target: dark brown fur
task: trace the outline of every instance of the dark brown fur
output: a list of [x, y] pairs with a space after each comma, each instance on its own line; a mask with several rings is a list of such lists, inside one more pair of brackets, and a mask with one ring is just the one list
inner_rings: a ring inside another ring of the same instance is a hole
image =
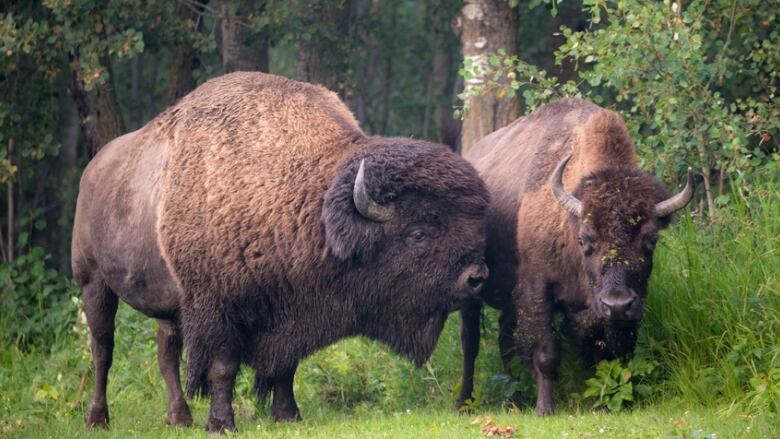
[[[258, 73], [234, 73], [207, 82], [144, 127], [107, 145], [83, 174], [73, 242], [74, 274], [84, 289], [99, 380], [86, 423], [107, 425], [104, 381], [110, 362], [113, 313], [118, 296], [148, 315], [163, 319], [182, 334], [188, 350], [187, 394], [207, 389], [212, 401], [207, 427], [212, 432], [235, 429], [231, 404], [233, 382], [240, 363], [248, 363], [257, 370], [259, 391], [274, 387], [273, 417], [292, 420], [300, 417], [292, 393], [292, 381], [297, 363], [315, 350], [348, 336], [363, 335], [383, 342], [420, 364], [431, 354], [448, 313], [476, 295], [484, 276], [484, 217], [489, 195], [474, 169], [444, 146], [410, 139], [366, 137], [336, 95], [318, 86]], [[372, 221], [359, 214], [351, 197], [359, 161], [366, 160], [366, 185], [374, 201], [395, 204], [395, 217], [384, 223]], [[177, 359], [162, 372], [177, 376], [166, 380], [172, 393], [171, 411], [190, 416], [181, 396]], [[165, 359], [179, 352], [171, 347]]]
[[[491, 192], [486, 258], [491, 274], [481, 296], [486, 303], [501, 310], [499, 342], [506, 371], [515, 353], [531, 363], [537, 383], [537, 413], [545, 414], [553, 411], [552, 384], [559, 363], [558, 342], [552, 328], [553, 313], [561, 312], [565, 315], [566, 330], [589, 358], [624, 356], [632, 353], [652, 264], [652, 255], [658, 231], [668, 225], [669, 217], [655, 217], [654, 205], [670, 196], [659, 182], [636, 168], [635, 147], [621, 118], [615, 113], [578, 99], [566, 99], [549, 104], [486, 137], [477, 144], [466, 158], [476, 166]], [[470, 398], [473, 387], [473, 369], [479, 341], [480, 301], [473, 301], [463, 309], [462, 341], [465, 355], [463, 384], [458, 406]], [[573, 154], [564, 172], [564, 184], [584, 205], [582, 220], [564, 211], [551, 192], [550, 177], [556, 165], [568, 154]], [[608, 314], [605, 304], [630, 296], [620, 314]]]

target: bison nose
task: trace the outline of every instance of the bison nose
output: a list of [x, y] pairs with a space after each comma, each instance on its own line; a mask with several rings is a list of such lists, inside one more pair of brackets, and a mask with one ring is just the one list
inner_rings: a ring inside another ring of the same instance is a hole
[[606, 295], [600, 299], [601, 305], [602, 303], [607, 318], [615, 320], [621, 320], [630, 319], [630, 309], [637, 299], [637, 295], [632, 291], [622, 291]]
[[469, 287], [473, 290], [477, 290], [481, 288], [485, 280], [484, 276], [478, 275], [474, 275], [476, 276], [469, 276], [468, 280], [467, 282]]
[[468, 294], [478, 294], [481, 290], [488, 276], [488, 269], [483, 263], [478, 265], [470, 265], [461, 275], [459, 281], [462, 291], [464, 291]]

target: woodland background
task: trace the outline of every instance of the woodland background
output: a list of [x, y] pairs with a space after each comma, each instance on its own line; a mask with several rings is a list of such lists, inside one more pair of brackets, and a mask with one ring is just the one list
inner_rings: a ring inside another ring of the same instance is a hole
[[[409, 136], [443, 142], [462, 152], [483, 136], [555, 97], [580, 96], [621, 112], [630, 128], [644, 169], [676, 188], [689, 164], [700, 182], [694, 204], [661, 239], [638, 355], [632, 363], [611, 362], [590, 369], [570, 358], [563, 369], [557, 405], [583, 418], [578, 425], [605, 422], [607, 433], [623, 434], [630, 425], [658, 425], [658, 435], [686, 437], [710, 434], [695, 424], [771, 436], [780, 411], [780, 198], [779, 173], [780, 0], [607, 1], [503, 0], [259, 0], [59, 0], [25, 1], [5, 0], [0, 9], [0, 383], [0, 433], [50, 435], [78, 431], [91, 384], [91, 365], [79, 294], [69, 276], [70, 233], [81, 171], [102, 145], [121, 134], [138, 128], [205, 80], [235, 70], [258, 70], [325, 85], [340, 94], [369, 134]], [[282, 435], [313, 434], [317, 422], [335, 417], [335, 432], [357, 416], [356, 432], [410, 433], [401, 427], [427, 431], [440, 418], [444, 433], [469, 423], [444, 409], [455, 399], [460, 358], [456, 318], [448, 324], [434, 358], [419, 371], [365, 339], [346, 340], [304, 362], [295, 383], [313, 430], [295, 431], [262, 423], [257, 426]], [[126, 404], [111, 417], [141, 431], [160, 425], [165, 400], [154, 363], [153, 324], [122, 307], [108, 403]], [[523, 413], [534, 387], [519, 364], [514, 377], [502, 375], [495, 346], [495, 317], [488, 311], [474, 409]], [[410, 407], [424, 410], [407, 425], [391, 417], [360, 427], [360, 415], [376, 410], [402, 414]], [[237, 403], [249, 418], [265, 409], [251, 402], [248, 374], [237, 391]], [[615, 412], [631, 408], [629, 418], [588, 417], [592, 408]], [[543, 428], [541, 421], [525, 418], [530, 428]], [[695, 423], [679, 413], [692, 412], [699, 417]]]

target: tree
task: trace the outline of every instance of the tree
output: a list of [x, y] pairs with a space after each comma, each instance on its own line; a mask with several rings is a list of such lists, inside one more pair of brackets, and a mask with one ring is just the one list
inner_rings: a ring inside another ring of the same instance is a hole
[[353, 8], [353, 0], [319, 0], [311, 2], [310, 7], [297, 10], [296, 14], [298, 18], [295, 32], [298, 36], [297, 79], [303, 81], [320, 84], [334, 91], [341, 92], [345, 89], [349, 55], [349, 42], [346, 36], [350, 35], [350, 19]]
[[[465, 79], [465, 92], [469, 93], [471, 89], [483, 85], [487, 79], [484, 73], [488, 68], [489, 57], [501, 50], [513, 54], [516, 50], [517, 21], [515, 11], [506, 0], [465, 0], [460, 15], [456, 17], [453, 28], [461, 38], [464, 63], [475, 66], [476, 75]], [[486, 135], [512, 122], [518, 115], [518, 100], [514, 97], [503, 98], [492, 94], [470, 94], [466, 103], [469, 110], [464, 118], [461, 139], [461, 152], [465, 154], [473, 144]], [[499, 81], [508, 82], [505, 77]]]
[[161, 6], [154, 2], [136, 11], [127, 11], [124, 5], [93, 0], [51, 0], [45, 3], [54, 17], [54, 24], [60, 32], [73, 74], [70, 92], [79, 110], [85, 143], [90, 155], [94, 155], [106, 143], [124, 133], [125, 129], [112, 81], [110, 55], [115, 55], [121, 58], [131, 58], [143, 51], [143, 22], [138, 19], [156, 11]]
[[193, 33], [197, 33], [201, 29], [203, 6], [191, 5], [185, 2], [177, 2], [173, 30], [175, 45], [171, 59], [169, 74], [169, 85], [166, 100], [167, 104], [171, 105], [195, 88], [195, 81], [193, 73], [197, 59], [197, 52], [193, 43]]
[[[266, 6], [265, 1], [254, 3], [255, 10], [249, 9], [244, 3], [233, 0], [220, 0], [221, 51], [223, 72], [227, 73], [235, 71], [268, 71], [269, 65], [269, 40], [268, 27], [263, 20], [263, 13]], [[252, 21], [253, 16], [260, 19], [256, 21]], [[259, 31], [254, 29], [260, 27]]]
[[458, 2], [451, 0], [437, 0], [428, 3], [426, 11], [430, 24], [429, 39], [431, 58], [431, 67], [428, 84], [428, 98], [432, 105], [433, 109], [432, 115], [428, 108], [425, 114], [423, 129], [423, 137], [429, 137], [429, 127], [434, 124], [438, 129], [436, 140], [447, 144], [452, 147], [456, 146], [460, 132], [460, 122], [451, 116], [454, 96], [453, 89], [455, 78], [454, 72], [455, 58], [452, 47], [458, 44], [452, 29], [451, 22], [456, 12]]

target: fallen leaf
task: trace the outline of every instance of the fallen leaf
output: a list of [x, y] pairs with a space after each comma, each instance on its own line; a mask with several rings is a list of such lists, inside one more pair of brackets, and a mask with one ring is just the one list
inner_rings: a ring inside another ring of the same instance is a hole
[[516, 430], [513, 426], [502, 426], [488, 425], [484, 425], [481, 430], [487, 436], [512, 437]]

